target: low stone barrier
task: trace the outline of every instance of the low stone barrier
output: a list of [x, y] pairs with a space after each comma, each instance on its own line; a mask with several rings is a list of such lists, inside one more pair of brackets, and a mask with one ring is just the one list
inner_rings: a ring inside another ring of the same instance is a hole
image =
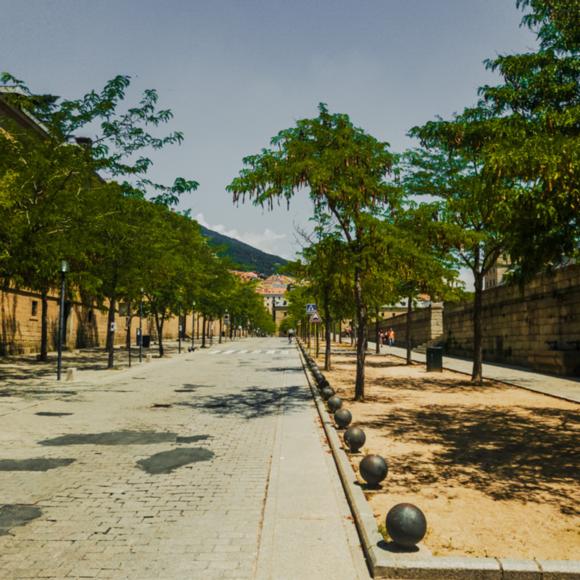
[[320, 381], [315, 380], [316, 375], [321, 374], [315, 361], [310, 357], [301, 341], [297, 341], [306, 375], [339, 475], [348, 502], [357, 528], [366, 560], [373, 578], [386, 578], [404, 580], [576, 580], [580, 577], [580, 561], [532, 560], [523, 560], [502, 558], [445, 557], [433, 556], [425, 546], [418, 546], [418, 552], [397, 552], [384, 549], [386, 544], [378, 529], [371, 507], [357, 481], [349, 459], [340, 442], [338, 435], [328, 414], [315, 384]]

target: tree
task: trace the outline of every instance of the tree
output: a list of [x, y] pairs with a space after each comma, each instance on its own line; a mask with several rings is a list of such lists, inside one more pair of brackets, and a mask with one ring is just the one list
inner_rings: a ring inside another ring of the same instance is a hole
[[127, 314], [130, 321], [131, 315], [130, 305], [139, 302], [145, 279], [144, 266], [148, 250], [144, 242], [145, 234], [151, 236], [156, 223], [155, 206], [145, 200], [126, 197], [118, 184], [113, 182], [92, 190], [88, 193], [83, 220], [78, 224], [79, 230], [77, 239], [82, 238], [83, 257], [77, 260], [77, 271], [84, 273], [84, 279], [78, 281], [80, 287], [100, 301], [104, 299], [108, 300], [108, 313], [106, 347], [108, 354], [108, 367], [112, 368], [114, 364], [115, 316], [120, 302], [124, 302], [128, 309]]
[[314, 206], [314, 217], [320, 228], [332, 228], [347, 244], [354, 261], [353, 278], [358, 327], [357, 358], [355, 400], [364, 400], [364, 371], [367, 310], [363, 295], [363, 278], [365, 273], [362, 258], [368, 249], [367, 232], [373, 214], [384, 212], [398, 203], [399, 191], [385, 180], [393, 162], [387, 144], [379, 141], [353, 125], [346, 114], [330, 114], [325, 104], [320, 104], [317, 118], [299, 120], [294, 127], [281, 131], [271, 142], [272, 148], [244, 159], [244, 168], [228, 187], [236, 203], [248, 196], [255, 204], [272, 208], [275, 201], [286, 200], [288, 204], [296, 193], [307, 187]]
[[453, 299], [462, 293], [462, 287], [458, 280], [458, 272], [449, 251], [449, 244], [447, 239], [446, 224], [433, 219], [437, 214], [437, 205], [425, 203], [417, 204], [412, 201], [406, 211], [400, 213], [397, 217], [396, 237], [397, 243], [393, 245], [390, 260], [395, 272], [393, 294], [398, 297], [404, 297], [407, 301], [406, 334], [406, 364], [412, 364], [412, 348], [413, 344], [412, 331], [413, 305], [419, 294], [428, 294], [433, 301]]
[[578, 251], [580, 243], [579, 215], [580, 211], [580, 149], [578, 142], [580, 131], [580, 37], [578, 23], [580, 19], [580, 2], [576, 0], [517, 0], [518, 7], [527, 10], [521, 23], [536, 31], [540, 50], [521, 54], [501, 55], [486, 62], [487, 68], [500, 74], [503, 79], [498, 86], [483, 86], [479, 92], [494, 115], [488, 126], [493, 138], [485, 146], [485, 170], [497, 179], [511, 180], [515, 186], [502, 211], [504, 218], [505, 247], [513, 267], [521, 277], [527, 278], [545, 266], [558, 264]]
[[59, 262], [65, 257], [69, 259], [76, 254], [78, 245], [74, 243], [74, 233], [83, 210], [85, 187], [87, 177], [83, 150], [78, 146], [57, 141], [48, 136], [43, 139], [6, 122], [7, 128], [0, 136], [5, 154], [0, 161], [0, 179], [3, 202], [0, 207], [0, 237], [3, 241], [2, 256], [2, 276], [7, 284], [23, 285], [41, 293], [41, 346], [39, 358], [46, 361], [49, 338], [49, 332], [47, 315], [49, 290], [58, 285]]
[[[203, 258], [214, 259], [214, 255], [206, 251], [207, 243], [201, 235], [198, 225], [186, 216], [174, 212], [157, 204], [154, 208], [157, 215], [148, 226], [149, 239], [142, 266], [145, 274], [143, 285], [149, 308], [154, 318], [158, 339], [159, 357], [164, 356], [163, 332], [165, 323], [172, 314], [180, 316], [191, 302], [187, 303], [195, 289], [192, 282], [197, 274], [208, 266]], [[201, 297], [199, 302], [203, 304]]]
[[[84, 197], [88, 190], [102, 186], [103, 182], [98, 176], [100, 172], [116, 179], [124, 179], [121, 187], [125, 195], [140, 198], [149, 195], [154, 202], [167, 205], [176, 204], [179, 194], [196, 190], [197, 182], [179, 177], [169, 186], [153, 182], [146, 176], [152, 164], [144, 151], [181, 143], [183, 136], [178, 132], [172, 132], [162, 137], [154, 137], [148, 129], [168, 122], [172, 116], [171, 110], [157, 110], [158, 95], [153, 89], [145, 91], [139, 104], [119, 113], [131, 78], [119, 75], [108, 82], [100, 92], [91, 91], [79, 100], [65, 100], [49, 95], [36, 95], [21, 81], [7, 73], [1, 73], [0, 82], [14, 90], [2, 96], [11, 104], [29, 113], [38, 121], [42, 136], [9, 125], [0, 132], [0, 151], [9, 153], [0, 160], [0, 180], [5, 184], [10, 200], [0, 205], [7, 226], [0, 228], [0, 238], [5, 244], [1, 252], [4, 278], [40, 291], [42, 298], [41, 322], [42, 332], [40, 359], [46, 359], [48, 346], [47, 309], [48, 292], [58, 283], [58, 264], [63, 257], [71, 261], [78, 258], [79, 245], [73, 242], [84, 206]], [[76, 132], [89, 129], [95, 133], [92, 138], [74, 139]]]
[[[349, 259], [348, 248], [340, 236], [329, 234], [301, 251], [305, 262], [300, 262], [295, 265], [293, 273], [308, 282], [311, 297], [314, 302], [320, 306], [324, 325], [325, 341], [325, 370], [331, 370], [331, 333], [333, 323], [341, 309], [341, 305], [352, 302], [352, 266]], [[301, 316], [305, 315], [302, 309]]]
[[458, 262], [469, 269], [474, 276], [473, 358], [472, 381], [482, 383], [482, 297], [484, 276], [506, 249], [506, 238], [503, 228], [503, 211], [504, 203], [511, 193], [511, 182], [499, 179], [485, 171], [485, 158], [484, 147], [491, 138], [487, 123], [490, 114], [483, 108], [470, 109], [448, 121], [439, 119], [411, 129], [410, 135], [419, 138], [423, 147], [407, 154], [408, 168], [405, 183], [409, 192], [434, 196], [438, 200], [437, 217], [445, 226], [446, 242], [452, 250]]

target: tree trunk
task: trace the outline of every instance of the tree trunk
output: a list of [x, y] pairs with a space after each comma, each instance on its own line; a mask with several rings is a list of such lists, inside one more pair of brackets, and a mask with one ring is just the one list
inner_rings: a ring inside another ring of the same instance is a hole
[[375, 330], [375, 332], [376, 354], [380, 354], [380, 334], [379, 336], [380, 328], [379, 314], [379, 310], [377, 307], [376, 311]]
[[48, 357], [48, 290], [46, 287], [41, 290], [41, 336], [40, 351], [38, 357], [37, 357], [39, 361], [47, 361]]
[[338, 323], [338, 330], [339, 344], [342, 344], [342, 320], [339, 320]]
[[223, 343], [222, 342], [223, 321], [223, 320], [224, 319], [220, 318], [219, 323], [219, 344]]
[[357, 319], [357, 334], [356, 357], [355, 401], [364, 401], [365, 379], [365, 368], [367, 317], [366, 307], [363, 300], [361, 276], [361, 271], [357, 268], [355, 271], [355, 277], [354, 288]]
[[114, 357], [115, 317], [116, 300], [116, 296], [114, 294], [110, 299], [107, 321], [107, 338], [106, 349], [108, 353], [108, 357], [107, 368], [113, 368], [114, 364]]
[[412, 296], [409, 296], [408, 299], [407, 313], [406, 326], [406, 364], [411, 366], [412, 362], [412, 356], [411, 352], [412, 348], [412, 339], [411, 335], [412, 319], [413, 308], [412, 307]]
[[483, 282], [483, 275], [477, 272], [474, 276], [475, 295], [474, 298], [473, 323], [473, 365], [471, 381], [479, 385], [482, 384], [482, 323], [482, 304]]
[[316, 358], [320, 357], [319, 356], [319, 337], [320, 331], [319, 333], [320, 328], [320, 324], [315, 324], [315, 330], [316, 334], [315, 337], [315, 341], [316, 349], [315, 347], [316, 354]]
[[163, 315], [160, 316], [156, 310], [155, 313], [155, 320], [158, 337], [158, 350], [160, 358], [164, 356], [163, 333], [163, 329], [165, 320], [165, 316]]
[[206, 330], [207, 328], [205, 315], [203, 316], [202, 327], [202, 341], [201, 348], [206, 348]]
[[328, 292], [326, 298], [324, 302], [325, 344], [325, 357], [324, 370], [328, 371], [331, 370], [331, 334], [332, 322], [330, 310], [329, 299]]
[[132, 322], [131, 305], [129, 301], [128, 306], [127, 326], [126, 331], [126, 345], [128, 356], [128, 362], [130, 368], [132, 366], [131, 353], [131, 324]]

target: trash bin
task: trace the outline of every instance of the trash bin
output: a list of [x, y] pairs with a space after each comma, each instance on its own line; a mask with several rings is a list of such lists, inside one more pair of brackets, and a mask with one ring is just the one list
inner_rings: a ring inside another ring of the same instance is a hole
[[150, 339], [151, 339], [150, 335], [143, 335], [142, 338], [142, 344], [143, 348], [149, 348], [150, 346]]
[[427, 372], [442, 372], [443, 368], [442, 366], [443, 348], [441, 347], [427, 347], [426, 352], [426, 358]]

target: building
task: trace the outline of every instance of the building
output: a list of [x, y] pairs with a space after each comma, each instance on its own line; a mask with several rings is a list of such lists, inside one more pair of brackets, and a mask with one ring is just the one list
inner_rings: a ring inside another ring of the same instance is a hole
[[255, 272], [251, 272], [235, 270], [230, 270], [231, 273], [239, 278], [245, 282], [251, 282], [256, 280], [260, 280], [262, 277], [261, 275]]
[[272, 275], [262, 281], [257, 285], [256, 292], [263, 297], [264, 303], [269, 312], [271, 312], [277, 328], [287, 315], [288, 311], [288, 302], [285, 295], [290, 285], [294, 282], [293, 278], [282, 275]]
[[509, 268], [509, 261], [503, 257], [500, 257], [484, 276], [484, 290], [497, 287], [503, 283], [504, 277]]

